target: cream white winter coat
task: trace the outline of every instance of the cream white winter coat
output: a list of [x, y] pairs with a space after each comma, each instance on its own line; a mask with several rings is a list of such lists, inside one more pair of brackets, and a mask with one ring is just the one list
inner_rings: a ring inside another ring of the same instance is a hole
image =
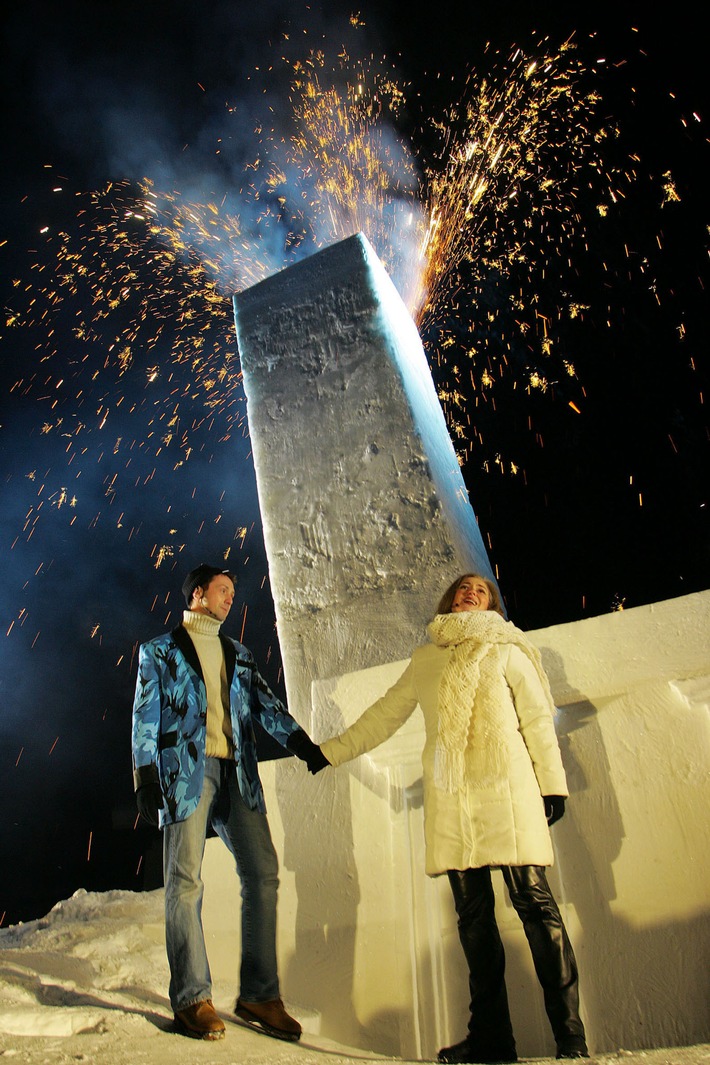
[[429, 643], [417, 649], [400, 679], [344, 733], [321, 744], [324, 755], [334, 767], [374, 748], [393, 735], [419, 704], [424, 716], [426, 736], [423, 754], [424, 812], [427, 874], [433, 876], [455, 869], [508, 865], [552, 865], [553, 855], [542, 795], [569, 795], [552, 716], [549, 691], [545, 691], [537, 670], [524, 651], [514, 643], [495, 643], [487, 652], [489, 665], [500, 669], [505, 683], [498, 685], [499, 705], [487, 710], [487, 717], [495, 716], [497, 741], [506, 745], [498, 773], [481, 781], [465, 780], [457, 791], [446, 790], [434, 784], [434, 766], [437, 743], [440, 683], [453, 649]]

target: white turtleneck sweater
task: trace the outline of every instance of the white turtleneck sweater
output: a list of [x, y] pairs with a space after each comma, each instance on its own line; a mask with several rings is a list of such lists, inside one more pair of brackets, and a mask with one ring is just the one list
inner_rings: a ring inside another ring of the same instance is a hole
[[217, 619], [186, 609], [183, 614], [183, 623], [197, 651], [205, 681], [207, 698], [207, 712], [205, 753], [207, 757], [229, 758], [233, 756], [233, 735], [229, 710], [230, 702], [224, 656], [219, 634], [221, 624]]

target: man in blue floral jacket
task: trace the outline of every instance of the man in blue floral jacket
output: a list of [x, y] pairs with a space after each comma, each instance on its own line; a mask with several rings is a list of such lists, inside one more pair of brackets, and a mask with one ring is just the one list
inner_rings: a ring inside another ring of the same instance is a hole
[[271, 736], [304, 761], [313, 774], [329, 763], [262, 678], [247, 647], [220, 632], [233, 604], [235, 577], [229, 571], [202, 564], [188, 574], [182, 587], [187, 606], [181, 625], [141, 646], [133, 713], [133, 764], [137, 803], [143, 819], [162, 828], [165, 893], [166, 944], [171, 976], [170, 998], [178, 1030], [197, 1039], [220, 1039], [226, 1028], [211, 1003], [211, 979], [201, 920], [202, 894], [201, 867], [207, 833], [212, 827], [233, 854], [241, 882], [242, 904], [242, 958], [236, 1016], [252, 1027], [279, 1038], [296, 1041], [302, 1032], [299, 1023], [287, 1014], [280, 996], [276, 957], [276, 915], [278, 864], [268, 825], [263, 792], [259, 778], [253, 719], [257, 720]]

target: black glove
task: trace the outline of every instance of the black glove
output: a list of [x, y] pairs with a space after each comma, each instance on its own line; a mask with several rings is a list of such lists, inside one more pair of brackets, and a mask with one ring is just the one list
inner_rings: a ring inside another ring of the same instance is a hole
[[305, 762], [310, 773], [315, 775], [330, 764], [322, 752], [320, 747], [313, 742], [304, 730], [300, 730], [290, 736], [287, 742], [287, 747], [296, 757]]
[[139, 812], [142, 818], [149, 824], [153, 826], [158, 826], [158, 814], [163, 805], [162, 792], [159, 783], [154, 782], [141, 785], [136, 793], [136, 801]]
[[548, 796], [543, 796], [545, 814], [549, 826], [551, 826], [563, 817], [565, 810], [565, 798], [557, 795], [550, 795]]

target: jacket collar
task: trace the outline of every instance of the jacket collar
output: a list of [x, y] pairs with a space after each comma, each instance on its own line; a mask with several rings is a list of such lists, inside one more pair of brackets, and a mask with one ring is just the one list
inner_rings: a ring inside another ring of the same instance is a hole
[[[190, 666], [204, 683], [204, 677], [200, 661], [194, 644], [185, 626], [181, 623], [171, 631], [172, 638]], [[219, 637], [222, 645], [225, 661], [228, 686], [231, 687], [236, 661], [236, 649], [234, 642], [220, 632]]]

